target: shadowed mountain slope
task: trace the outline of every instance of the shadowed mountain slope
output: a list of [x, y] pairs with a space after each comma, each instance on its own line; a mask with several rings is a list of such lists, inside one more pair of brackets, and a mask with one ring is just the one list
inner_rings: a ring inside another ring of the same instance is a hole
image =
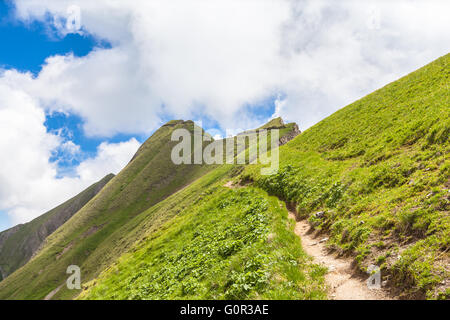
[[18, 225], [10, 229], [0, 233], [0, 279], [5, 278], [26, 263], [39, 249], [47, 237], [67, 221], [98, 193], [115, 175], [110, 174], [88, 188], [76, 196], [54, 209], [25, 224]]

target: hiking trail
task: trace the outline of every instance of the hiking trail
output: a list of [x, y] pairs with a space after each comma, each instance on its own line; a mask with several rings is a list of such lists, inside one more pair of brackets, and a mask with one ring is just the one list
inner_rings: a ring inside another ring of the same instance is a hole
[[[320, 236], [314, 234], [313, 230], [306, 220], [297, 219], [297, 214], [291, 206], [285, 205], [289, 213], [289, 218], [295, 221], [295, 227], [294, 231], [296, 235], [300, 237], [303, 249], [307, 254], [313, 258], [314, 263], [322, 265], [328, 269], [328, 273], [324, 276], [328, 287], [329, 299], [334, 300], [392, 300], [384, 289], [370, 289], [366, 283], [367, 279], [363, 279], [357, 275], [352, 265], [352, 258], [347, 258], [337, 257], [331, 253], [326, 247], [326, 243], [328, 239], [324, 235]], [[232, 189], [243, 187], [238, 185], [233, 185], [233, 181], [229, 181], [223, 186]]]

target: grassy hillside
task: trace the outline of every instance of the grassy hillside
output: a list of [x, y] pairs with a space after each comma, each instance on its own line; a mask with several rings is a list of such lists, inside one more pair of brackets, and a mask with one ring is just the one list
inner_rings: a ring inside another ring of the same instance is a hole
[[[0, 298], [17, 299], [41, 299], [63, 284], [67, 276], [65, 272], [68, 265], [75, 264], [81, 267], [84, 281], [88, 281], [113, 262], [122, 254], [132, 248], [134, 243], [141, 241], [168, 220], [183, 212], [183, 208], [191, 207], [193, 202], [202, 198], [203, 189], [217, 181], [230, 171], [237, 170], [233, 166], [173, 165], [169, 155], [175, 143], [170, 141], [171, 132], [179, 128], [186, 128], [192, 132], [194, 127], [193, 121], [171, 121], [155, 133], [138, 151], [128, 166], [94, 199], [69, 221], [49, 238], [47, 244], [38, 256], [0, 285]], [[67, 290], [63, 285], [52, 298], [57, 299], [71, 298], [79, 292]], [[182, 188], [196, 179], [198, 180], [186, 188]], [[204, 174], [211, 171], [215, 173], [212, 175]], [[174, 196], [164, 199], [179, 190]]]
[[[254, 181], [255, 185], [296, 205], [300, 215], [308, 218], [315, 228], [331, 234], [329, 246], [343, 253], [354, 255], [359, 267], [364, 271], [370, 263], [380, 266], [389, 285], [404, 297], [449, 297], [449, 262], [450, 220], [449, 216], [450, 184], [449, 138], [450, 128], [450, 98], [449, 94], [450, 54], [344, 108], [319, 123], [280, 149], [281, 169], [276, 176], [260, 177], [258, 167], [249, 166], [244, 174], [245, 179]], [[324, 211], [319, 219], [312, 213]]]
[[[313, 264], [302, 250], [300, 241], [293, 232], [293, 222], [288, 220], [283, 200], [296, 206], [299, 215], [307, 218], [317, 230], [330, 234], [329, 247], [340, 253], [353, 256], [359, 268], [364, 271], [371, 263], [381, 266], [384, 283], [403, 298], [448, 297], [450, 220], [449, 215], [449, 145], [450, 121], [449, 94], [450, 54], [342, 109], [280, 148], [280, 171], [273, 176], [261, 176], [259, 165], [174, 166], [170, 160], [170, 152], [174, 144], [169, 141], [171, 132], [176, 128], [193, 128], [193, 122], [172, 121], [161, 128], [144, 144], [127, 167], [101, 192], [51, 237], [39, 255], [0, 284], [0, 298], [42, 298], [66, 280], [65, 268], [71, 264], [79, 265], [82, 271], [84, 292], [69, 291], [63, 287], [53, 298], [110, 299], [237, 299], [321, 299], [326, 297], [323, 268]], [[296, 128], [295, 124], [283, 125], [280, 119], [275, 119], [265, 128], [282, 127], [282, 134], [287, 135]], [[224, 186], [230, 180], [252, 182], [250, 186], [230, 190]]]
[[[120, 256], [136, 239], [126, 237], [135, 226], [128, 224], [144, 211], [214, 168], [213, 166], [191, 165], [174, 165], [170, 159], [171, 151], [176, 142], [171, 142], [171, 134], [174, 129], [183, 128], [193, 131], [194, 125], [192, 121], [171, 121], [156, 131], [140, 149], [128, 166], [119, 174], [93, 199], [65, 224], [48, 238], [44, 247], [34, 259], [0, 283], [0, 299], [41, 299], [65, 282], [67, 266], [74, 264], [82, 267], [84, 280], [90, 279]], [[75, 293], [63, 287], [54, 298], [71, 298]]]
[[115, 175], [112, 174], [105, 177], [65, 203], [52, 210], [25, 224], [19, 225], [13, 228], [0, 233], [0, 271], [0, 280], [4, 278], [25, 264], [37, 251], [47, 237], [68, 220], [98, 193]]
[[[394, 293], [411, 298], [448, 298], [449, 234], [449, 150], [448, 135], [450, 131], [449, 84], [449, 54], [425, 67], [344, 108], [310, 129], [280, 149], [281, 170], [274, 176], [261, 176], [259, 166], [247, 166], [238, 179], [253, 182], [253, 186], [231, 191], [221, 187], [228, 176], [214, 183], [202, 193], [201, 198], [183, 206], [183, 212], [135, 246], [132, 253], [125, 255], [98, 278], [87, 285], [80, 298], [90, 299], [271, 298], [324, 298], [323, 270], [307, 263], [295, 237], [286, 227], [286, 213], [276, 198], [268, 197], [260, 188], [296, 206], [299, 216], [307, 217], [316, 230], [330, 234], [329, 247], [343, 254], [353, 255], [359, 269], [366, 271], [368, 265], [376, 264], [381, 267], [384, 280]], [[195, 194], [195, 188], [191, 186], [185, 190]]]
[[[298, 299], [322, 299], [326, 297], [323, 276], [326, 270], [320, 266], [312, 264], [303, 251], [299, 240], [292, 231], [294, 223], [288, 220], [284, 204], [274, 197], [268, 197], [266, 193], [254, 188], [247, 188], [232, 190], [226, 188], [222, 185], [231, 179], [237, 168], [232, 166], [223, 166], [215, 170], [181, 192], [162, 202], [158, 207], [150, 210], [161, 216], [175, 216], [170, 221], [147, 233], [146, 237], [136, 245], [132, 252], [123, 256], [119, 261], [103, 272], [99, 278], [86, 285], [80, 299]], [[170, 201], [179, 204], [167, 210]]]

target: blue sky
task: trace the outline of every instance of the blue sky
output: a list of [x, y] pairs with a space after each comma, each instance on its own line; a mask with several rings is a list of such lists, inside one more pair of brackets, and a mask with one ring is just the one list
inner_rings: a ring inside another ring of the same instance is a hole
[[[82, 57], [88, 54], [95, 48], [107, 48], [111, 45], [106, 41], [97, 39], [89, 34], [82, 35], [76, 34], [69, 34], [62, 38], [55, 35], [49, 28], [48, 23], [34, 21], [31, 23], [26, 23], [17, 20], [14, 16], [14, 6], [8, 1], [0, 1], [0, 42], [4, 47], [0, 52], [0, 68], [5, 69], [15, 69], [22, 72], [30, 72], [36, 75], [40, 72], [45, 61], [50, 56], [72, 54], [78, 57]], [[52, 131], [64, 128], [73, 135], [73, 142], [81, 146], [85, 156], [93, 156], [99, 144], [104, 141], [115, 142], [126, 141], [135, 136], [141, 143], [145, 138], [144, 136], [128, 135], [123, 135], [119, 134], [107, 139], [103, 138], [89, 138], [84, 135], [82, 128], [83, 120], [79, 116], [72, 114], [54, 112], [47, 115], [46, 126], [48, 131]]]
[[55, 55], [63, 55], [70, 53], [81, 57], [87, 55], [95, 47], [106, 47], [110, 44], [106, 42], [98, 40], [89, 35], [83, 36], [76, 34], [69, 34], [62, 39], [52, 35], [48, 25], [44, 23], [35, 21], [27, 24], [17, 20], [14, 16], [14, 6], [8, 1], [0, 1], [0, 40], [4, 47], [0, 52], [0, 66], [5, 69], [13, 68], [22, 71], [28, 71], [37, 74], [41, 69], [44, 62], [47, 57]]
[[[112, 47], [107, 41], [96, 38], [85, 31], [82, 35], [72, 33], [62, 37], [52, 28], [50, 18], [39, 21], [24, 22], [17, 19], [14, 14], [14, 5], [8, 1], [0, 1], [0, 42], [3, 47], [0, 51], [0, 69], [7, 70], [16, 70], [22, 73], [32, 72], [33, 77], [37, 77], [42, 69], [47, 58], [52, 56], [72, 54], [76, 57], [85, 57], [95, 49], [108, 49]], [[75, 157], [67, 156], [64, 150], [55, 149], [48, 161], [58, 163], [58, 178], [74, 175], [78, 165], [85, 160], [96, 156], [98, 147], [102, 143], [118, 143], [128, 141], [133, 137], [143, 144], [149, 134], [127, 134], [117, 133], [107, 137], [91, 135], [86, 135], [83, 129], [84, 119], [77, 114], [65, 112], [47, 112], [45, 126], [49, 133], [58, 133], [63, 138], [69, 140], [80, 147], [80, 153]], [[275, 97], [271, 97], [257, 104], [245, 106], [247, 113], [254, 114], [258, 121], [263, 122], [273, 114]], [[193, 119], [202, 121], [204, 127], [214, 134], [220, 133], [224, 136], [224, 131], [220, 129], [219, 123], [215, 120], [205, 116], [200, 112]], [[13, 223], [10, 216], [4, 211], [0, 211], [0, 231], [11, 227]], [[162, 121], [171, 120], [170, 116], [162, 114]]]
[[[30, 72], [35, 76], [40, 72], [45, 61], [49, 56], [72, 54], [78, 57], [86, 56], [95, 48], [106, 48], [110, 47], [108, 42], [97, 39], [90, 35], [69, 34], [64, 37], [58, 37], [49, 28], [47, 23], [36, 21], [29, 23], [18, 21], [14, 16], [14, 6], [9, 2], [0, 0], [0, 42], [2, 47], [0, 51], [0, 69], [13, 69], [23, 72]], [[81, 147], [81, 154], [74, 159], [69, 159], [60, 151], [56, 150], [50, 159], [51, 163], [57, 161], [60, 169], [59, 177], [73, 174], [72, 169], [88, 158], [95, 157], [98, 147], [102, 142], [117, 143], [128, 140], [133, 137], [142, 143], [147, 138], [143, 135], [117, 134], [111, 137], [87, 137], [83, 131], [83, 119], [75, 114], [53, 112], [47, 114], [45, 124], [48, 132], [55, 132], [62, 129], [63, 135]], [[0, 231], [13, 226], [10, 217], [4, 212], [0, 211]]]

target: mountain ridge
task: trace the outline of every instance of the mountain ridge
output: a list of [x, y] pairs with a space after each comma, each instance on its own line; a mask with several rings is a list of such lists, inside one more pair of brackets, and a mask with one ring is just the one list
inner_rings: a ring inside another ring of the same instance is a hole
[[0, 233], [0, 280], [5, 278], [23, 265], [35, 255], [44, 242], [47, 237], [56, 230], [68, 220], [99, 192], [115, 175], [109, 174], [80, 193], [62, 204], [27, 223], [15, 226]]

